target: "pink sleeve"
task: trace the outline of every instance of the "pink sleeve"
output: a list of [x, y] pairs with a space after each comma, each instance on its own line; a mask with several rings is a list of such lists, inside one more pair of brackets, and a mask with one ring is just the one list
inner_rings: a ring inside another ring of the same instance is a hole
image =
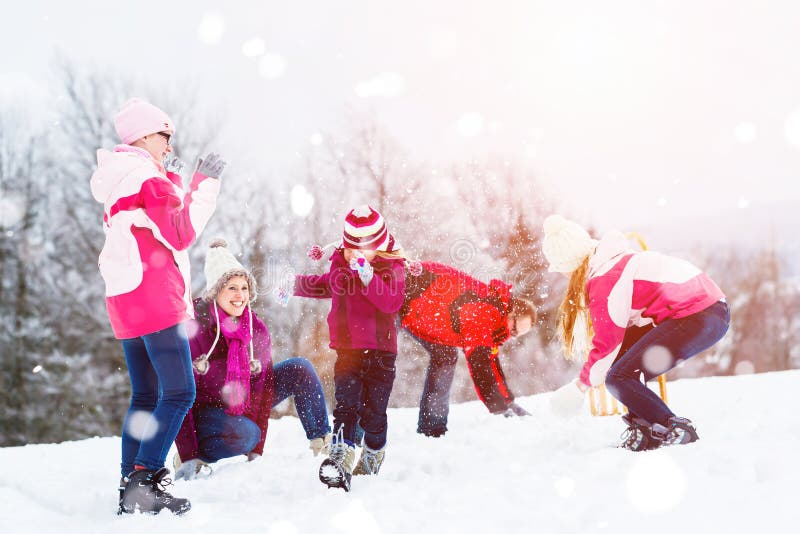
[[189, 191], [182, 200], [176, 193], [176, 188], [172, 183], [157, 177], [146, 180], [142, 185], [139, 195], [141, 203], [147, 216], [155, 223], [162, 238], [176, 250], [184, 250], [190, 246], [205, 227], [216, 207], [216, 198], [219, 192], [219, 182], [196, 172]]
[[330, 272], [322, 275], [296, 275], [293, 294], [296, 296], [314, 298], [331, 298], [332, 294], [329, 283]]

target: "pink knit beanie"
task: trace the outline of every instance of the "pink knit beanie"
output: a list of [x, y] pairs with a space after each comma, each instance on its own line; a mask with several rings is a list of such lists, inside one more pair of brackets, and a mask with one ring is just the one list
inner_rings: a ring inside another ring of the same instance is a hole
[[174, 134], [174, 124], [168, 115], [158, 108], [140, 98], [131, 98], [126, 102], [115, 116], [114, 121], [116, 131], [123, 143], [129, 144], [147, 135], [159, 132]]

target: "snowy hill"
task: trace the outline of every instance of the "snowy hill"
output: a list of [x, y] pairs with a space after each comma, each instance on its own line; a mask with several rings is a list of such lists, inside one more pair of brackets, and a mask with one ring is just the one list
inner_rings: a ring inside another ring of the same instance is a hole
[[702, 440], [692, 445], [639, 453], [614, 448], [623, 425], [617, 417], [592, 417], [587, 413], [565, 421], [550, 412], [547, 394], [518, 399], [534, 416], [515, 420], [490, 415], [476, 402], [452, 406], [450, 432], [442, 439], [425, 438], [415, 433], [416, 413], [413, 409], [391, 409], [388, 457], [378, 478], [355, 477], [352, 493], [327, 489], [316, 479], [319, 460], [312, 457], [297, 419], [288, 417], [272, 422], [264, 457], [251, 464], [236, 459], [220, 463], [211, 478], [175, 483], [174, 494], [191, 498], [194, 508], [186, 517], [115, 516], [119, 438], [95, 438], [81, 441], [0, 449], [0, 530], [4, 533], [127, 533], [149, 531], [196, 534], [202, 532], [285, 534], [320, 532], [337, 533], [637, 533], [712, 532], [739, 533], [792, 531], [800, 518], [797, 481], [800, 474], [800, 419], [789, 410], [796, 405], [800, 371], [755, 375], [684, 380], [668, 384], [673, 410], [695, 420]]

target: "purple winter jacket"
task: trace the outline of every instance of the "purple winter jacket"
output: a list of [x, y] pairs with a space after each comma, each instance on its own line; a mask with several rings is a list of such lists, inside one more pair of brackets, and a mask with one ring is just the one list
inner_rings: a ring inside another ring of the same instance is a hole
[[[185, 417], [175, 441], [182, 462], [199, 457], [198, 442], [196, 432], [196, 413], [199, 408], [208, 407], [226, 408], [221, 392], [227, 375], [227, 360], [228, 344], [222, 334], [208, 360], [209, 368], [205, 375], [194, 373], [197, 393], [195, 403]], [[262, 432], [260, 441], [252, 451], [262, 455], [267, 432], [274, 394], [274, 377], [271, 356], [271, 341], [267, 326], [253, 313], [253, 350], [255, 357], [262, 363], [262, 371], [257, 375], [251, 375], [250, 386], [250, 407], [243, 415], [258, 424]], [[192, 359], [196, 360], [210, 349], [214, 341], [217, 327], [212, 305], [201, 299], [194, 299], [195, 319], [187, 324], [187, 328]], [[220, 318], [225, 317], [220, 309]]]
[[371, 263], [375, 273], [368, 286], [364, 286], [355, 271], [350, 268], [341, 249], [336, 249], [330, 259], [331, 265], [328, 273], [321, 275], [298, 275], [295, 280], [294, 295], [313, 298], [331, 298], [332, 304], [327, 318], [330, 336], [330, 347], [334, 349], [376, 349], [397, 354], [397, 337], [396, 320], [397, 314], [404, 301], [405, 287], [405, 272], [403, 260], [376, 257]]

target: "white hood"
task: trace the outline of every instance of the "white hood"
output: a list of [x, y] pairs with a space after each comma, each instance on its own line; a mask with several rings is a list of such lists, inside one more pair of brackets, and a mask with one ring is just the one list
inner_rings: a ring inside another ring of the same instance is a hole
[[163, 175], [151, 158], [135, 151], [118, 151], [112, 152], [105, 149], [98, 149], [97, 154], [98, 165], [90, 180], [90, 186], [93, 197], [99, 202], [106, 204], [113, 203], [116, 199], [136, 193], [141, 185], [141, 180], [128, 180], [131, 190], [127, 191], [124, 185], [128, 177], [140, 177], [144, 174], [154, 177]]
[[604, 235], [597, 245], [594, 253], [589, 263], [589, 276], [592, 277], [605, 273], [613, 266], [621, 255], [634, 252], [627, 237], [619, 231], [613, 231]]

